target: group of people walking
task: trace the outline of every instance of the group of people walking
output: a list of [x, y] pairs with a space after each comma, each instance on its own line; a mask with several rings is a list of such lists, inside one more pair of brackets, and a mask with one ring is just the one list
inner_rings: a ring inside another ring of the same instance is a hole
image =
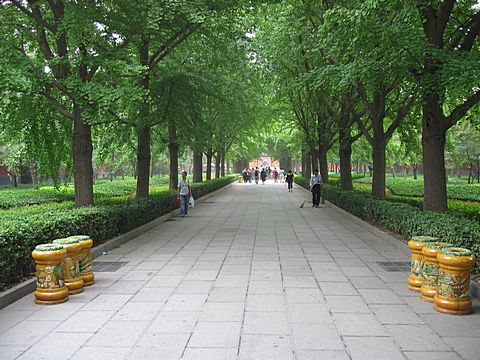
[[242, 173], [244, 183], [251, 183], [253, 179], [257, 185], [261, 179], [263, 185], [269, 176], [273, 178], [275, 184], [279, 182], [286, 184], [289, 192], [293, 192], [293, 181], [294, 175], [291, 169], [287, 173], [282, 169], [277, 170], [277, 168], [272, 169], [269, 167], [259, 169], [258, 167], [247, 169], [245, 168]]
[[[187, 172], [183, 170], [182, 177], [178, 182], [177, 193], [180, 204], [181, 216], [183, 217], [187, 215], [189, 206], [189, 199], [192, 193], [189, 180], [187, 178]], [[317, 168], [315, 169], [310, 181], [310, 190], [312, 193], [312, 207], [319, 207], [321, 195], [321, 189], [322, 179]], [[250, 169], [245, 169], [242, 173], [244, 182], [251, 182], [253, 176], [254, 180], [257, 185], [260, 177], [263, 185], [267, 178], [267, 169], [263, 168], [259, 171], [258, 167]], [[286, 175], [285, 174], [282, 168], [278, 172], [276, 168], [271, 172], [275, 183], [276, 183], [280, 177], [280, 182], [284, 181], [286, 184], [289, 192], [293, 192], [294, 173], [290, 169]]]
[[243, 178], [245, 183], [249, 182], [250, 183], [251, 183], [253, 179], [257, 185], [259, 182], [259, 178], [262, 182], [262, 184], [264, 184], [269, 174], [268, 170], [266, 168], [262, 168], [260, 171], [258, 167], [253, 168], [249, 169], [244, 169], [242, 173]]
[[[281, 182], [279, 183], [285, 182], [288, 192], [293, 192], [294, 173], [290, 169], [286, 174], [283, 169], [278, 170], [274, 167], [273, 171], [270, 167], [260, 169], [257, 167], [249, 169], [244, 168], [242, 175], [245, 183], [251, 183], [253, 179], [257, 185], [260, 179], [263, 185], [269, 175], [272, 177], [275, 183]], [[310, 190], [312, 194], [312, 207], [319, 207], [321, 198], [321, 189], [322, 179], [317, 168], [315, 169], [313, 174], [310, 179]]]

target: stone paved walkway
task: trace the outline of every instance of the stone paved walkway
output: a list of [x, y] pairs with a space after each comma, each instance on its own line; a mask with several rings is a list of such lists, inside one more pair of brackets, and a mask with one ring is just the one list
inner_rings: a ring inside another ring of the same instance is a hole
[[112, 359], [221, 360], [416, 359], [429, 360], [480, 359], [480, 308], [477, 300], [474, 315], [459, 317], [442, 315], [433, 311], [431, 306], [406, 290], [406, 272], [385, 272], [376, 261], [408, 261], [407, 256], [328, 207], [298, 209], [306, 193], [300, 189], [288, 194], [283, 184], [253, 185], [236, 184], [198, 205], [186, 218], [174, 218], [96, 260], [128, 262], [117, 271], [96, 273], [97, 283], [82, 294], [71, 297], [67, 303], [49, 307], [35, 305], [30, 295], [0, 311], [0, 359]]

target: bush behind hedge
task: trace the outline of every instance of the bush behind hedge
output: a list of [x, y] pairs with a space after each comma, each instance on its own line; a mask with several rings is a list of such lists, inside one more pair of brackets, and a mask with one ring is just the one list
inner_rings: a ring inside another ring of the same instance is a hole
[[[374, 200], [370, 195], [353, 191], [344, 191], [332, 185], [323, 185], [325, 199], [356, 216], [408, 238], [415, 235], [426, 235], [435, 236], [454, 245], [471, 249], [478, 258], [480, 254], [480, 222], [456, 217], [452, 215], [442, 213], [426, 212], [416, 207], [403, 203], [398, 203], [386, 200]], [[308, 181], [304, 179], [294, 179], [302, 186], [308, 188]]]
[[[31, 206], [52, 203], [56, 203], [74, 201], [74, 190], [73, 185], [65, 185], [57, 187], [49, 185], [50, 186], [43, 186], [39, 189], [34, 189], [30, 187], [23, 186], [16, 188], [11, 188], [0, 189], [0, 209], [9, 209], [14, 207]], [[94, 196], [95, 200], [119, 196], [133, 196], [136, 188], [136, 180], [130, 177], [121, 180], [116, 178], [112, 181], [105, 179], [96, 179], [94, 186]], [[151, 178], [151, 190], [158, 188], [167, 188], [169, 179], [167, 176]]]
[[[480, 202], [471, 202], [460, 200], [448, 200], [448, 214], [458, 217], [466, 218], [480, 222]], [[387, 200], [397, 202], [405, 203], [418, 208], [423, 209], [423, 198], [412, 197], [396, 196], [392, 196], [387, 198]], [[357, 191], [357, 188], [354, 189]]]
[[[0, 221], [0, 290], [3, 290], [31, 276], [34, 269], [31, 253], [36, 245], [50, 242], [54, 239], [77, 234], [87, 234], [92, 237], [95, 246], [155, 219], [175, 209], [176, 205], [176, 191], [161, 190], [163, 191], [153, 191], [149, 199], [134, 201], [126, 197], [103, 199], [98, 205], [76, 209], [74, 208], [66, 209], [63, 204], [57, 209], [50, 207], [47, 211], [27, 216], [15, 217], [9, 217]], [[201, 197], [234, 181], [237, 176], [230, 176], [198, 184], [193, 184], [192, 189], [195, 197]]]

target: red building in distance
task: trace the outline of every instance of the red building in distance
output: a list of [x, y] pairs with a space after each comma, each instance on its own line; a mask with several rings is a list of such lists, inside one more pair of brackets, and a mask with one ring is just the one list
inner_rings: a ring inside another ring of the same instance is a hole
[[260, 159], [252, 161], [249, 163], [249, 167], [252, 168], [258, 167], [259, 169], [268, 167], [268, 166], [273, 169], [275, 168], [279, 169], [280, 168], [280, 164], [278, 160], [274, 160], [270, 157], [268, 156], [264, 156], [260, 158]]

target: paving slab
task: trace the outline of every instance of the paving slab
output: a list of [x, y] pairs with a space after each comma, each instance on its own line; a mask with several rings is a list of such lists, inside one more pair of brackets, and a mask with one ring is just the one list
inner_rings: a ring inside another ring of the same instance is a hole
[[[208, 202], [199, 202], [186, 218], [174, 218], [140, 235], [97, 260], [104, 262], [119, 262], [119, 270], [96, 273], [96, 284], [63, 304], [47, 307], [34, 304], [31, 294], [0, 310], [0, 359], [27, 359], [31, 358], [78, 359], [258, 360], [383, 359], [435, 360], [477, 359], [480, 352], [480, 302], [474, 299], [474, 313], [466, 316], [447, 316], [434, 311], [431, 304], [420, 301], [418, 294], [407, 291], [405, 270], [388, 271], [377, 263], [384, 261], [409, 261], [408, 256], [393, 246], [377, 231], [371, 232], [329, 206], [299, 208], [306, 192], [297, 188], [290, 194], [283, 185], [268, 183], [266, 185], [236, 184], [210, 197]], [[58, 352], [58, 343], [63, 343], [64, 352]]]

